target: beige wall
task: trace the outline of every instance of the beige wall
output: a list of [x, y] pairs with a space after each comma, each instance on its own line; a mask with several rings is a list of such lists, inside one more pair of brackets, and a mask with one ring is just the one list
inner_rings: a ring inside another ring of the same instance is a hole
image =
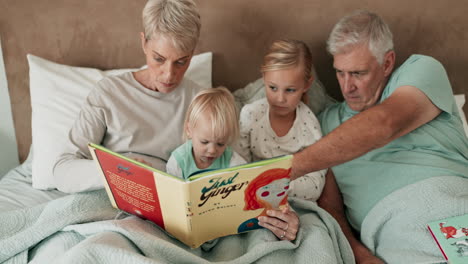
[[[258, 68], [265, 48], [273, 39], [284, 37], [303, 39], [310, 46], [319, 76], [332, 96], [340, 99], [340, 94], [333, 70], [331, 57], [325, 53], [325, 41], [333, 25], [340, 17], [356, 8], [366, 8], [377, 12], [388, 22], [394, 33], [398, 62], [402, 62], [410, 54], [417, 53], [430, 55], [440, 60], [446, 67], [455, 93], [468, 93], [468, 76], [465, 72], [468, 67], [468, 54], [465, 50], [468, 46], [468, 1], [464, 0], [396, 0], [390, 1], [320, 0], [198, 0], [203, 24], [201, 40], [197, 51], [214, 51], [213, 78], [214, 85], [224, 85], [233, 90], [242, 87], [259, 77]], [[0, 35], [2, 39], [5, 63], [21, 161], [26, 157], [31, 140], [31, 111], [28, 84], [28, 68], [25, 54], [30, 53], [54, 61], [71, 65], [97, 67], [104, 69], [139, 66], [144, 62], [138, 38], [141, 22], [140, 16], [145, 0], [52, 0], [46, 1], [14, 0], [0, 0]], [[468, 114], [467, 106], [464, 112]]]

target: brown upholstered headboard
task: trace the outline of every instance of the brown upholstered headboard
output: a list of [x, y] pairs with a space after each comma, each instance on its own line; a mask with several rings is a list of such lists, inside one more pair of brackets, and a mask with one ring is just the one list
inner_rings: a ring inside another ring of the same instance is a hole
[[[468, 15], [468, 6], [465, 1], [453, 0], [442, 1], [434, 0], [396, 0], [390, 1], [330, 0], [197, 0], [202, 16], [202, 33], [197, 52], [214, 51], [213, 72], [213, 85], [224, 85], [233, 90], [243, 87], [260, 76], [258, 69], [265, 48], [273, 39], [285, 37], [303, 39], [311, 48], [319, 77], [331, 95], [339, 99], [339, 90], [332, 67], [332, 58], [325, 52], [325, 41], [334, 23], [345, 14], [357, 8], [370, 9], [382, 15], [394, 32], [398, 64], [411, 54], [416, 53], [431, 55], [441, 61], [446, 67], [455, 93], [468, 93], [468, 76], [465, 72], [468, 65]], [[26, 54], [31, 53], [62, 64], [95, 67], [104, 69], [141, 66], [144, 60], [139, 41], [139, 32], [141, 28], [141, 12], [146, 0], [60, 0], [40, 1], [18, 0], [14, 1], [0, 0], [0, 30], [16, 134], [21, 162], [27, 155], [31, 141], [31, 112]]]

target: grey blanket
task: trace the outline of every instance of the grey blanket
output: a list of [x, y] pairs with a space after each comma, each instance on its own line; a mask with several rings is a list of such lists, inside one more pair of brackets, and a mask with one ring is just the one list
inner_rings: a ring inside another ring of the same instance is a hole
[[300, 216], [301, 228], [294, 242], [278, 240], [270, 231], [263, 229], [222, 238], [215, 247], [208, 251], [200, 249], [191, 249], [168, 235], [155, 224], [133, 216], [117, 219], [118, 211], [112, 208], [104, 190], [69, 195], [34, 207], [2, 213], [0, 217], [0, 262], [11, 263], [27, 263], [33, 256], [32, 263], [199, 263], [321, 263], [354, 263], [354, 258], [350, 247], [336, 221], [313, 202], [291, 199], [290, 204]]
[[362, 225], [361, 238], [365, 245], [378, 256], [384, 259], [386, 263], [445, 263], [443, 256], [427, 228], [427, 223], [449, 217], [468, 214], [468, 179], [460, 177], [445, 176], [432, 178], [418, 182], [394, 192], [378, 203], [369, 213], [364, 220]]

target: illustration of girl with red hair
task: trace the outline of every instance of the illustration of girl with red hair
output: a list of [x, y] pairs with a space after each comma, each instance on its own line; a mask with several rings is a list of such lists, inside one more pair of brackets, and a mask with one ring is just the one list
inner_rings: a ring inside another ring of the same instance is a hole
[[[245, 205], [244, 210], [254, 210], [264, 208], [264, 209], [259, 216], [266, 215], [266, 211], [270, 209], [278, 209], [282, 205], [287, 205], [287, 196], [286, 196], [290, 181], [289, 176], [291, 169], [274, 168], [263, 172], [252, 181], [249, 184], [245, 190]], [[257, 218], [253, 218], [246, 221], [239, 226], [238, 232], [242, 232], [260, 228]]]

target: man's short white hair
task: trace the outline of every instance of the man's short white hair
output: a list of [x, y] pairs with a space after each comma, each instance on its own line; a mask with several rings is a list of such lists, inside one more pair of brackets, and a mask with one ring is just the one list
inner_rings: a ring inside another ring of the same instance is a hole
[[195, 3], [191, 0], [149, 0], [143, 10], [143, 22], [144, 32], [146, 40], [149, 40], [156, 37], [165, 37], [171, 39], [176, 47], [183, 51], [193, 51], [195, 48], [199, 38], [201, 25], [201, 20]]
[[366, 10], [358, 10], [342, 18], [334, 27], [327, 42], [327, 49], [329, 53], [333, 55], [345, 52], [354, 47], [363, 44], [367, 44], [371, 52], [380, 64], [382, 64], [386, 52], [393, 50], [393, 36], [387, 24], [376, 14]]

